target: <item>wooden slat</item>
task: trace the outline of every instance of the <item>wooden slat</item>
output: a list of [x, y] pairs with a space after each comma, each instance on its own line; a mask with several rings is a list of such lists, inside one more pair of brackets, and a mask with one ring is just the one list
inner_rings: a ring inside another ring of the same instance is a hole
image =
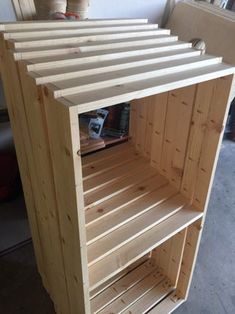
[[37, 38], [37, 40], [39, 40], [45, 37], [53, 37], [58, 36], [60, 37], [64, 35], [75, 35], [84, 34], [107, 33], [111, 33], [117, 31], [129, 31], [158, 29], [158, 25], [156, 24], [136, 24], [131, 25], [122, 25], [108, 26], [104, 27], [104, 26], [93, 27], [65, 28], [58, 29], [52, 30], [54, 29], [46, 30], [48, 29], [42, 30], [26, 31], [22, 32], [22, 31], [3, 33], [4, 39], [21, 39], [19, 40], [28, 39], [32, 39], [30, 40]]
[[102, 61], [98, 63], [90, 63], [78, 65], [69, 66], [60, 68], [52, 68], [35, 72], [28, 73], [34, 78], [37, 85], [59, 81], [66, 79], [78, 78], [81, 77], [103, 73], [111, 72], [116, 70], [129, 69], [133, 68], [137, 66], [142, 66], [150, 64], [157, 64], [157, 63], [175, 60], [193, 57], [199, 55], [198, 51], [190, 49], [183, 49], [181, 50], [171, 51], [163, 53], [159, 53], [149, 54], [132, 57], [125, 58], [109, 61]]
[[152, 177], [156, 175], [156, 172], [155, 172], [146, 164], [141, 163], [138, 168], [129, 169], [128, 171], [128, 175], [107, 185], [94, 191], [90, 192], [86, 195], [84, 197], [86, 207], [89, 208], [96, 205], [117, 195], [124, 192], [125, 191], [146, 179]]
[[112, 171], [111, 169], [115, 170], [116, 167], [123, 165], [132, 161], [136, 159], [138, 159], [139, 155], [137, 152], [131, 150], [129, 151], [130, 150], [122, 152], [120, 153], [122, 154], [118, 155], [115, 154], [115, 158], [109, 158], [104, 160], [98, 161], [90, 166], [83, 167], [83, 180], [86, 180], [98, 175], [100, 175], [105, 172]]
[[120, 155], [123, 153], [125, 153], [128, 151], [134, 151], [133, 147], [128, 142], [126, 143], [122, 143], [109, 148], [104, 149], [106, 150], [99, 151], [94, 154], [91, 154], [87, 156], [82, 157], [82, 164], [83, 170], [85, 167], [89, 167], [96, 164], [97, 162], [104, 161], [104, 163], [106, 159], [115, 158], [115, 156]]
[[90, 289], [90, 300], [91, 302], [94, 298], [102, 296], [102, 293], [112, 285], [135, 269], [150, 259], [150, 253], [148, 253], [141, 258], [139, 259], [117, 274], [113, 276], [113, 277], [106, 281], [101, 285], [94, 289]]
[[[52, 46], [57, 46], [62, 39], [64, 44], [69, 44], [82, 43], [90, 41], [107, 40], [139, 37], [150, 36], [162, 34], [169, 34], [169, 30], [163, 30], [158, 29], [156, 30], [147, 30], [128, 32], [119, 32], [110, 34], [82, 35], [74, 37], [70, 36], [52, 37], [52, 38], [37, 40], [27, 40], [23, 41], [17, 40], [9, 40], [8, 42], [9, 48], [14, 48], [14, 49], [34, 47], [41, 47], [49, 45]], [[174, 38], [176, 36], [171, 36]]]
[[87, 232], [87, 244], [90, 244], [102, 237], [118, 228], [124, 224], [128, 223], [131, 220], [143, 214], [147, 211], [156, 206], [170, 197], [177, 192], [169, 186], [159, 189], [162, 185], [166, 185], [166, 181], [156, 178], [155, 177], [154, 187], [152, 187], [153, 191], [139, 199], [125, 206], [118, 210], [112, 211], [108, 216], [104, 217], [98, 222], [94, 223], [86, 228]]
[[154, 104], [153, 121], [152, 136], [151, 157], [151, 165], [159, 170], [161, 170], [161, 161], [163, 145], [164, 132], [165, 128], [165, 123], [167, 107], [168, 97], [168, 93], [160, 93], [162, 94], [151, 96], [151, 97]]
[[[89, 43], [74, 44], [71, 48], [61, 42], [60, 45], [51, 47], [49, 46], [45, 46], [41, 48], [16, 49], [13, 53], [15, 60], [26, 60], [32, 63], [40, 63], [52, 61], [58, 56], [68, 55], [66, 59], [61, 62], [60, 66], [62, 67], [69, 63], [67, 59], [71, 59], [72, 56], [78, 57], [85, 56], [85, 52], [90, 61], [100, 60], [100, 50], [102, 54], [114, 54], [106, 60], [111, 60], [118, 55], [115, 52], [123, 54], [123, 57], [127, 56], [138, 55], [137, 50], [141, 56], [143, 53], [150, 53], [188, 48], [192, 47], [192, 43], [185, 43], [178, 41], [176, 37], [167, 37], [162, 44], [161, 36], [147, 36], [149, 37], [130, 38], [118, 40], [100, 41]], [[35, 68], [28, 66], [29, 71], [35, 69]], [[86, 59], [82, 61], [89, 60]]]
[[[87, 229], [88, 231], [88, 226], [93, 224], [93, 223], [97, 222], [101, 219], [103, 219], [109, 215], [122, 208], [129, 205], [143, 197], [152, 191], [156, 189], [155, 185], [157, 179], [158, 181], [159, 176], [154, 176], [143, 180], [139, 183], [128, 189], [124, 192], [121, 193], [121, 195], [117, 195], [106, 201], [98, 205], [88, 209], [86, 212], [86, 218], [85, 216]], [[163, 176], [160, 181], [163, 185], [166, 184]]]
[[177, 293], [173, 292], [159, 304], [149, 311], [149, 314], [161, 314], [165, 313], [169, 314], [174, 312], [173, 311], [177, 309], [185, 300], [177, 295]]
[[191, 125], [190, 132], [189, 142], [187, 152], [185, 165], [184, 172], [181, 189], [182, 193], [189, 199], [192, 201], [193, 196], [195, 188], [198, 165], [200, 159], [201, 149], [202, 143], [205, 136], [206, 130], [207, 119], [210, 105], [212, 102], [213, 93], [216, 81], [212, 80], [213, 81], [204, 82], [198, 85], [197, 89], [194, 109], [192, 118], [193, 124]]
[[[92, 265], [114, 251], [148, 231], [150, 229], [159, 224], [163, 221], [176, 213], [186, 204], [186, 200], [179, 195], [175, 196], [164, 202], [164, 198], [157, 198], [158, 192], [153, 193], [153, 196], [155, 193], [155, 198], [148, 204], [148, 198], [152, 198], [147, 194], [145, 202], [138, 207], [131, 208], [129, 218], [128, 216], [129, 212], [121, 217], [124, 221], [121, 224], [118, 220], [116, 224], [120, 224], [119, 228], [114, 230], [110, 233], [98, 240], [88, 246], [88, 265], [91, 266]], [[134, 213], [135, 208], [141, 211], [140, 212], [135, 214]], [[131, 215], [132, 210], [134, 215]], [[123, 219], [128, 219], [126, 221]]]
[[69, 106], [77, 106], [78, 113], [86, 112], [92, 110], [104, 107], [108, 105], [110, 106], [117, 103], [130, 101], [134, 99], [148, 96], [178, 88], [195, 84], [208, 80], [213, 79], [219, 76], [224, 76], [233, 73], [234, 69], [224, 64], [217, 64], [215, 65], [208, 66], [188, 71], [183, 71], [176, 74], [166, 75], [161, 76], [161, 78], [149, 79], [127, 84], [101, 89], [99, 91], [85, 92], [74, 95], [67, 96], [63, 98], [59, 98], [59, 101]]
[[178, 188], [180, 187], [181, 182], [184, 169], [184, 165], [187, 145], [191, 123], [192, 111], [194, 103], [195, 85], [194, 85], [180, 89], [171, 91], [168, 97], [167, 110], [165, 120], [165, 127], [161, 159], [161, 172], [168, 177], [172, 184]]
[[109, 305], [99, 312], [100, 314], [117, 313], [123, 313], [130, 306], [141, 298], [151, 290], [162, 282], [166, 281], [166, 279], [159, 271], [158, 269], [151, 274], [146, 277], [138, 283], [123, 295], [118, 298]]
[[166, 281], [162, 282], [156, 286], [143, 296], [136, 302], [131, 306], [127, 308], [124, 312], [121, 313], [126, 314], [131, 314], [129, 313], [142, 314], [147, 313], [150, 309], [158, 303], [165, 297], [173, 290], [173, 288], [170, 282], [171, 281], [164, 280]]
[[142, 256], [168, 239], [175, 234], [179, 232], [198, 219], [203, 215], [199, 212], [191, 208], [186, 207], [171, 217], [146, 232], [137, 238], [123, 246], [105, 258], [101, 260], [95, 264], [89, 267], [89, 273], [90, 283], [91, 287], [95, 287], [102, 283], [135, 261]]
[[66, 27], [71, 28], [69, 27], [90, 26], [112, 25], [129, 24], [138, 24], [142, 23], [144, 24], [148, 22], [148, 20], [146, 19], [88, 19], [90, 20], [78, 21], [38, 21], [30, 22], [32, 21], [18, 22], [9, 22], [0, 24], [0, 31], [9, 31], [24, 30], [49, 29], [65, 28]]
[[102, 173], [84, 181], [83, 184], [84, 193], [85, 195], [88, 193], [98, 189], [105, 186], [106, 185], [116, 181], [125, 177], [129, 175], [129, 172], [133, 173], [133, 170], [137, 170], [139, 167], [143, 166], [144, 162], [137, 154], [135, 159], [134, 158], [129, 161], [127, 160], [125, 164], [116, 167], [110, 171]]
[[104, 88], [112, 87], [118, 85], [127, 84], [131, 82], [135, 82], [146, 79], [156, 78], [163, 75], [168, 75], [177, 73], [183, 71], [196, 69], [205, 66], [213, 65], [217, 64], [222, 60], [219, 58], [205, 56], [203, 59], [200, 55], [199, 57], [188, 58], [181, 60], [177, 60], [165, 62], [142, 66], [137, 66], [134, 68], [116, 71], [109, 73], [105, 73], [94, 75], [89, 76], [82, 78], [78, 78], [67, 80], [59, 81], [52, 84], [47, 84], [47, 87], [52, 90], [55, 98], [63, 97], [69, 95], [83, 92], [87, 92]]
[[94, 314], [98, 312], [108, 305], [113, 301], [125, 293], [144, 278], [146, 277], [155, 270], [157, 269], [157, 267], [152, 260], [147, 260], [146, 262], [141, 265], [130, 272], [125, 276], [113, 284], [100, 294], [91, 300], [91, 310]]

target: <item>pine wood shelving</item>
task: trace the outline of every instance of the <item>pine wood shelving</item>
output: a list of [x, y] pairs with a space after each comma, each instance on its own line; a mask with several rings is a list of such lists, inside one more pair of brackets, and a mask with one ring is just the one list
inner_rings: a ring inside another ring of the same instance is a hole
[[[230, 89], [235, 69], [222, 62], [221, 58], [203, 54], [191, 48], [191, 44], [182, 42], [175, 36], [144, 19], [124, 20], [94, 20], [66, 22], [61, 21], [8, 23], [0, 25], [1, 72], [13, 131], [38, 268], [44, 285], [54, 303], [56, 312], [64, 314], [113, 313], [145, 313], [158, 314], [171, 313], [187, 299], [204, 221], [228, 107]], [[79, 134], [79, 114], [126, 101], [131, 102], [129, 141], [87, 156], [82, 156]]]

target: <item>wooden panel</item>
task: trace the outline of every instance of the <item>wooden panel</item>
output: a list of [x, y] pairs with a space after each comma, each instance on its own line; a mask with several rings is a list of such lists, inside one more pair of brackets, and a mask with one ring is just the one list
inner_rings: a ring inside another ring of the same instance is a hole
[[38, 186], [36, 173], [33, 165], [29, 134], [28, 132], [26, 119], [24, 113], [23, 97], [22, 96], [21, 87], [17, 77], [17, 71], [5, 49], [3, 40], [1, 42], [1, 70], [5, 95], [13, 133], [17, 156], [24, 193], [28, 215], [30, 222], [30, 227], [32, 236], [34, 243], [35, 253], [37, 260], [37, 265], [45, 286], [50, 293], [50, 282], [49, 275], [46, 270], [46, 266], [48, 262], [42, 242], [44, 231], [47, 236], [47, 231], [43, 222], [42, 214], [39, 209], [40, 200], [34, 190], [34, 187]]
[[9, 22], [0, 24], [0, 30], [3, 31], [10, 31], [25, 30], [48, 29], [66, 28], [84, 26], [93, 26], [108, 25], [135, 24], [146, 23], [149, 21], [146, 19], [93, 19], [88, 19], [90, 20], [78, 21], [45, 21], [23, 22]]
[[153, 228], [146, 232], [141, 236], [118, 249], [113, 253], [109, 255], [105, 258], [90, 267], [89, 268], [90, 285], [93, 287], [97, 286], [129, 265], [148, 252], [168, 239], [172, 236], [186, 227], [194, 221], [200, 218], [203, 214], [191, 209], [183, 209], [179, 211], [179, 212]]
[[[48, 46], [48, 45], [53, 46], [58, 46], [63, 39], [63, 44], [75, 44], [87, 42], [89, 41], [92, 42], [100, 40], [108, 40], [117, 39], [132, 38], [150, 36], [162, 34], [167, 34], [170, 32], [166, 30], [144, 30], [146, 31], [120, 32], [109, 34], [86, 35], [80, 36], [61, 36], [60, 39], [55, 37], [46, 39], [36, 40], [26, 40], [22, 41], [18, 40], [11, 40], [8, 42], [9, 48], [13, 48], [17, 49], [22, 48], [28, 48]], [[162, 35], [162, 42], [164, 42], [164, 35]], [[178, 37], [175, 36], [170, 36], [174, 39]], [[165, 37], [167, 42], [169, 37]]]
[[107, 88], [100, 89], [99, 91], [82, 92], [78, 94], [67, 96], [63, 98], [59, 98], [59, 101], [69, 106], [77, 106], [78, 113], [86, 112], [92, 110], [104, 107], [109, 105], [110, 106], [117, 103], [130, 101], [137, 98], [137, 99], [148, 96], [168, 91], [177, 88], [181, 88], [181, 87], [199, 83], [203, 81], [213, 79], [221, 75], [222, 76], [231, 74], [234, 70], [230, 67], [223, 64], [218, 64], [210, 66], [189, 71], [182, 71], [180, 73], [162, 76], [160, 78], [148, 79]]
[[[116, 229], [104, 236], [100, 239], [94, 240], [88, 247], [88, 260], [89, 266], [94, 264], [99, 260], [110, 254], [114, 251], [143, 234], [166, 219], [178, 212], [185, 204], [185, 200], [179, 195], [176, 196], [164, 201], [164, 199], [156, 197], [156, 199], [149, 204], [147, 202], [139, 208], [137, 207], [140, 211], [140, 213], [131, 215], [129, 217], [129, 221], [127, 217], [121, 217], [125, 221], [121, 223], [118, 221], [116, 223], [121, 225]], [[158, 195], [155, 191], [156, 196]]]
[[[134, 68], [115, 71], [113, 72], [87, 76], [83, 78], [77, 78], [69, 80], [65, 80], [47, 84], [47, 87], [52, 90], [55, 98], [83, 92], [87, 92], [96, 90], [104, 88], [112, 87], [118, 85], [137, 82], [145, 79], [156, 78], [162, 75], [168, 75], [176, 73], [180, 71], [196, 69], [200, 67], [218, 64], [221, 60], [219, 58], [211, 57], [206, 56], [205, 58], [199, 57], [188, 58], [181, 60], [177, 60], [159, 63], [157, 62], [154, 64], [143, 66], [137, 66]], [[142, 109], [145, 106], [141, 106], [141, 111]], [[140, 115], [144, 115], [141, 112]]]
[[[23, 88], [28, 93], [24, 93], [24, 101], [25, 115], [27, 120], [28, 130], [30, 134], [32, 151], [38, 184], [37, 188], [40, 195], [41, 201], [39, 210], [46, 213], [45, 214], [46, 225], [48, 229], [48, 239], [44, 239], [44, 246], [46, 247], [46, 251], [50, 258], [48, 271], [51, 275], [52, 286], [51, 292], [54, 296], [54, 301], [58, 307], [63, 309], [63, 311], [69, 311], [69, 306], [67, 288], [67, 281], [64, 266], [64, 261], [61, 240], [62, 236], [60, 228], [60, 219], [58, 211], [58, 206], [55, 191], [54, 181], [51, 161], [50, 156], [50, 151], [47, 133], [47, 127], [42, 104], [40, 104], [40, 94], [38, 94], [37, 88], [29, 78], [24, 71], [20, 71], [20, 78]], [[64, 300], [61, 296], [65, 296]]]
[[175, 189], [171, 188], [170, 186], [166, 186], [159, 189], [160, 186], [167, 184], [163, 181], [158, 181], [156, 177], [153, 181], [152, 192], [149, 193], [134, 201], [127, 205], [122, 205], [121, 209], [117, 210], [114, 206], [114, 209], [108, 216], [100, 218], [99, 222], [93, 223], [86, 228], [87, 232], [87, 239], [89, 244], [95, 241], [99, 238], [102, 237], [116, 229], [130, 220], [135, 218], [141, 214], [164, 201], [168, 198], [172, 196], [172, 194], [176, 193]]
[[71, 313], [85, 312], [89, 312], [89, 284], [87, 276], [86, 244], [85, 225], [84, 214], [82, 210], [84, 206], [82, 180], [81, 158], [78, 154], [80, 148], [79, 133], [78, 118], [75, 112], [70, 109], [60, 105], [55, 101], [44, 91], [43, 98], [45, 106], [45, 111], [48, 130], [49, 143], [51, 152], [52, 163], [55, 182], [56, 195], [61, 216], [60, 225], [62, 232], [62, 243], [64, 252], [65, 264], [70, 302], [71, 306]]
[[100, 313], [105, 314], [112, 312], [117, 313], [121, 313], [125, 311], [129, 306], [138, 301], [141, 297], [147, 293], [166, 279], [158, 270], [156, 270], [141, 281], [123, 295], [122, 296], [118, 298], [109, 305], [99, 312]]
[[[4, 39], [19, 39], [23, 42], [23, 39], [35, 39], [39, 40], [45, 37], [51, 37], [67, 35], [91, 34], [96, 33], [109, 33], [121, 31], [127, 31], [146, 30], [159, 29], [157, 24], [138, 24], [136, 25], [126, 25], [104, 26], [94, 27], [66, 28], [58, 29], [52, 30], [54, 29], [46, 30], [48, 29], [43, 30], [25, 31], [21, 31], [4, 33]], [[167, 32], [170, 33], [170, 31]], [[161, 30], [160, 31], [161, 34]]]
[[194, 104], [195, 84], [186, 88], [175, 90], [169, 93], [165, 123], [165, 129], [163, 143], [163, 147], [161, 159], [161, 169], [164, 174], [171, 180], [172, 184], [178, 188], [180, 187], [184, 169], [184, 165], [187, 145], [191, 123], [192, 110]]
[[152, 100], [154, 104], [153, 119], [152, 137], [151, 154], [151, 165], [156, 168], [160, 171], [161, 169], [161, 159], [162, 153], [163, 141], [165, 126], [166, 113], [167, 107], [168, 97], [168, 93], [162, 93], [158, 95], [152, 96]]
[[230, 104], [228, 102], [231, 84], [233, 77], [230, 76], [217, 79], [209, 111], [207, 123], [207, 127], [205, 135], [203, 141], [198, 169], [197, 180], [194, 197], [194, 204], [202, 210], [206, 208], [209, 200], [212, 183], [219, 154], [220, 142], [221, 144], [224, 129]]
[[154, 314], [160, 314], [165, 313], [169, 314], [174, 312], [173, 311], [177, 309], [185, 300], [181, 298], [174, 292], [173, 292], [159, 304], [156, 306], [151, 310], [147, 313]]
[[141, 265], [113, 284], [99, 295], [92, 299], [91, 302], [91, 309], [92, 313], [96, 313], [103, 309], [106, 306], [129, 290], [147, 276], [155, 270], [157, 270], [157, 267], [152, 260], [147, 260], [146, 262]]
[[[148, 49], [145, 49], [146, 54], [144, 55], [125, 57], [108, 61], [100, 61], [99, 64], [95, 63], [88, 62], [87, 65], [84, 61], [81, 65], [80, 62], [81, 62], [80, 58], [74, 59], [74, 65], [65, 67], [56, 67], [50, 68], [43, 70], [39, 70], [35, 72], [30, 72], [30, 75], [34, 78], [37, 85], [59, 81], [66, 79], [69, 79], [83, 77], [89, 75], [111, 72], [116, 70], [129, 69], [140, 66], [175, 60], [179, 59], [188, 58], [199, 55], [198, 51], [194, 51], [190, 49], [183, 49], [175, 50], [163, 53], [148, 53]], [[106, 53], [102, 53], [107, 56], [108, 51]], [[124, 44], [128, 45], [128, 41]], [[79, 61], [77, 66], [76, 61]], [[134, 43], [129, 42], [130, 45]], [[132, 54], [134, 51], [132, 49]]]
[[43, 62], [44, 57], [46, 62], [50, 56], [54, 58], [57, 56], [69, 55], [81, 56], [85, 53], [95, 56], [97, 59], [97, 55], [101, 52], [107, 54], [109, 51], [113, 53], [117, 50], [123, 53], [128, 55], [129, 50], [133, 51], [134, 50], [138, 49], [141, 55], [145, 51], [151, 53], [171, 50], [172, 45], [174, 50], [191, 48], [193, 44], [177, 41], [177, 37], [168, 37], [169, 40], [163, 43], [160, 42], [158, 36], [147, 36], [149, 37], [129, 38], [118, 40], [105, 40], [93, 42], [81, 43], [75, 44], [70, 47], [62, 42], [58, 45], [50, 47], [50, 45], [39, 48], [30, 48], [16, 49], [13, 53], [15, 60], [26, 60], [32, 63], [35, 59], [36, 61]]
[[198, 222], [193, 225], [188, 227], [184, 250], [183, 255], [182, 264], [180, 272], [179, 277], [177, 288], [177, 292], [180, 297], [184, 299], [186, 299], [188, 296], [189, 291], [196, 260], [197, 255], [199, 246], [199, 242], [201, 235], [201, 227], [200, 222]]
[[189, 140], [183, 177], [181, 190], [184, 195], [192, 201], [195, 188], [196, 180], [198, 169], [198, 165], [200, 158], [202, 143], [204, 139], [206, 130], [207, 120], [209, 108], [212, 101], [212, 98], [215, 86], [215, 80], [205, 82], [198, 85], [196, 93], [195, 104], [193, 112], [192, 120], [191, 124]]

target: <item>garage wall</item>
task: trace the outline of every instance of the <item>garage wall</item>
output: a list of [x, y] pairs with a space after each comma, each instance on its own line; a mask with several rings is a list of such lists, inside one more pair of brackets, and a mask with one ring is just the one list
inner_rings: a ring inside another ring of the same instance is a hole
[[90, 0], [89, 18], [142, 18], [148, 18], [150, 22], [155, 22], [160, 23], [164, 10], [167, 0], [120, 0], [116, 1], [104, 0]]
[[0, 0], [0, 22], [7, 21], [14, 21], [16, 19], [15, 14], [11, 0]]

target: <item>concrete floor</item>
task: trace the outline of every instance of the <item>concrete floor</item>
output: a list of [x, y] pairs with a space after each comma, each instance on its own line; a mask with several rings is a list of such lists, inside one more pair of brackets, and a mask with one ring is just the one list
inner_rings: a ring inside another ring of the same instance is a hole
[[[208, 211], [207, 221], [205, 226], [197, 263], [188, 301], [175, 311], [176, 314], [235, 314], [235, 142], [224, 141], [222, 147], [214, 184]], [[42, 286], [38, 275], [36, 269], [32, 246], [28, 245], [10, 254], [6, 255], [0, 259], [0, 313], [9, 314], [54, 314], [53, 306], [48, 296]]]

